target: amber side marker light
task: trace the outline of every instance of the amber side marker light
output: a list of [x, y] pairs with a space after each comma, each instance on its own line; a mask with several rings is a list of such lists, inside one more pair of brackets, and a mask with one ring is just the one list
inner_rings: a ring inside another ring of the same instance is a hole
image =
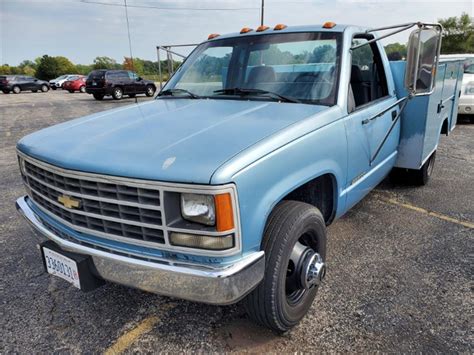
[[226, 193], [222, 194], [214, 195], [216, 213], [217, 231], [221, 232], [230, 230], [234, 228], [234, 221], [233, 212], [232, 201], [230, 193]]
[[253, 29], [248, 27], [245, 27], [241, 29], [240, 34], [248, 33], [249, 32], [253, 31]]
[[209, 33], [208, 40], [210, 40], [219, 36], [220, 36], [220, 34], [214, 33], [210, 34]]
[[256, 29], [256, 32], [262, 32], [270, 28], [269, 27], [269, 26], [262, 25], [260, 26]]
[[277, 24], [274, 28], [274, 30], [282, 30], [288, 27], [286, 26], [288, 25], [282, 24]]
[[336, 26], [336, 23], [332, 22], [325, 22], [322, 27], [328, 29], [330, 29]]

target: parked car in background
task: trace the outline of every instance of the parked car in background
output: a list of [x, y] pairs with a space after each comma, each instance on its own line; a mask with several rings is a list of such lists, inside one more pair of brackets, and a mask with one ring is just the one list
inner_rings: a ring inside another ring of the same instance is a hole
[[464, 118], [469, 118], [470, 122], [474, 124], [474, 54], [453, 54], [449, 55], [444, 55], [440, 57], [443, 59], [455, 59], [464, 58], [464, 74], [462, 83], [461, 94], [459, 101], [458, 114], [460, 119], [466, 117]]
[[104, 96], [111, 95], [114, 99], [118, 100], [122, 99], [124, 95], [128, 95], [130, 97], [134, 97], [138, 94], [144, 94], [149, 97], [153, 96], [156, 90], [156, 87], [153, 81], [145, 80], [138, 76], [135, 72], [124, 70], [94, 70], [89, 75], [86, 81], [86, 92], [93, 95], [96, 100], [102, 100]]
[[0, 76], [0, 89], [6, 94], [10, 93], [11, 91], [16, 94], [20, 93], [22, 91], [27, 91], [38, 92], [36, 91], [47, 92], [50, 88], [50, 87], [47, 81], [40, 80], [36, 78], [30, 76], [18, 75], [8, 75], [4, 76]]
[[68, 92], [73, 93], [76, 91], [80, 91], [78, 92], [85, 93], [86, 91], [85, 87], [86, 83], [86, 79], [85, 76], [79, 75], [76, 76], [70, 78], [70, 79], [63, 83], [62, 87], [64, 91], [65, 90], [70, 91]]
[[54, 90], [59, 89], [57, 88], [62, 88], [63, 83], [71, 79], [72, 78], [77, 76], [77, 74], [64, 74], [66, 75], [62, 75], [54, 79], [49, 81], [50, 87]]

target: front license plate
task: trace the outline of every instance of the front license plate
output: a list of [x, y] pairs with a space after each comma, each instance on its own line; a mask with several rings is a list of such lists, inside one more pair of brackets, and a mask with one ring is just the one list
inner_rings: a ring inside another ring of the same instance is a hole
[[97, 83], [96, 82], [92, 82], [93, 87], [94, 86], [97, 86]]
[[80, 289], [80, 282], [78, 269], [77, 264], [75, 261], [57, 252], [47, 248], [43, 246], [43, 254], [45, 259], [45, 263], [48, 273], [59, 277], [71, 283], [76, 287]]

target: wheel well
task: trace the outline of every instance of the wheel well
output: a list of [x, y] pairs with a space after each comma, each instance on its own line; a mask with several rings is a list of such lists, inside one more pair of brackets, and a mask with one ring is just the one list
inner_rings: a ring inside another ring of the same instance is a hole
[[448, 126], [448, 118], [445, 118], [445, 120], [443, 122], [440, 134], [444, 134], [448, 135], [449, 131]]
[[289, 193], [282, 200], [293, 200], [308, 203], [318, 208], [321, 212], [327, 225], [331, 223], [334, 218], [335, 212], [335, 200], [336, 182], [335, 177], [331, 174], [325, 174], [307, 182]]

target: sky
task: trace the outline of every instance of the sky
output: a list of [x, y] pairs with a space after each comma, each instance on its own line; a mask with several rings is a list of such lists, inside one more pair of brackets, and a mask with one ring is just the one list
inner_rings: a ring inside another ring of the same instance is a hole
[[[18, 65], [22, 60], [35, 58], [47, 54], [52, 56], [63, 55], [76, 64], [90, 64], [96, 56], [109, 56], [121, 63], [124, 56], [129, 56], [129, 48], [125, 12], [123, 5], [125, 0], [0, 0], [0, 64]], [[133, 56], [156, 61], [156, 45], [198, 43], [207, 39], [208, 34], [235, 32], [246, 26], [256, 28], [260, 23], [260, 0], [127, 0]], [[440, 18], [459, 16], [463, 11], [474, 16], [474, 0], [331, 0], [265, 0], [265, 24], [272, 26], [278, 23], [293, 25], [319, 24], [328, 21], [339, 23], [378, 27], [415, 21], [435, 22]], [[385, 43], [406, 42], [408, 36], [408, 32], [389, 38]]]

